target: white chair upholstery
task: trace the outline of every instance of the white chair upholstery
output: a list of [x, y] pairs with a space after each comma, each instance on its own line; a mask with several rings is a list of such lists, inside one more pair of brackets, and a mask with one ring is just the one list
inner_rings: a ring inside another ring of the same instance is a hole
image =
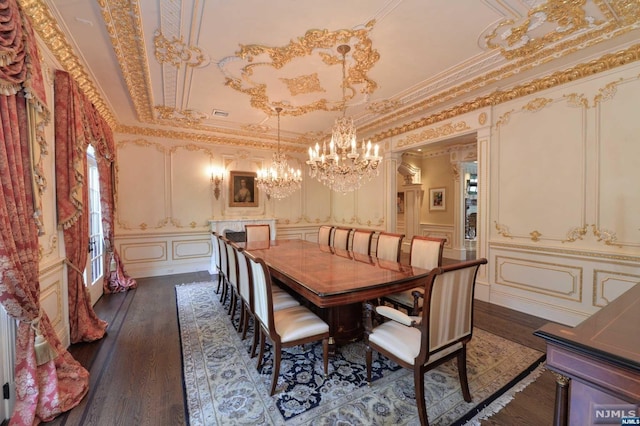
[[349, 243], [349, 239], [352, 229], [346, 228], [336, 227], [333, 233], [333, 241], [332, 246], [339, 249], [348, 250]]
[[222, 290], [220, 293], [220, 302], [225, 302], [228, 292], [227, 269], [228, 269], [227, 262], [227, 258], [226, 241], [225, 237], [218, 236], [218, 251], [220, 255], [220, 262], [219, 273], [220, 273], [219, 277], [221, 280], [222, 286]]
[[240, 319], [238, 327], [238, 332], [242, 332], [242, 340], [245, 340], [247, 331], [249, 319], [253, 316], [251, 309], [251, 289], [247, 261], [243, 249], [238, 247], [234, 244], [232, 244], [236, 254], [238, 267], [237, 282], [238, 294], [241, 300], [241, 304]]
[[233, 245], [230, 241], [226, 240], [225, 242], [227, 254], [228, 269], [227, 278], [228, 278], [230, 297], [230, 301], [228, 313], [231, 315], [231, 322], [234, 318], [238, 299], [238, 264], [236, 252]]
[[319, 227], [318, 234], [318, 243], [322, 245], [330, 246], [332, 243], [332, 239], [334, 228], [334, 227], [326, 225], [323, 225]]
[[[466, 402], [471, 402], [466, 369], [466, 345], [472, 339], [474, 290], [478, 267], [488, 262], [484, 258], [433, 269], [422, 289], [425, 296], [425, 304], [420, 316], [411, 316], [387, 306], [375, 306], [369, 303], [365, 304], [365, 331], [367, 379], [371, 384], [372, 351], [376, 351], [405, 368], [413, 370], [416, 400], [421, 425], [428, 425], [424, 388], [424, 373], [437, 365], [456, 357], [462, 393]], [[373, 312], [388, 319], [374, 328], [372, 318]]]
[[253, 290], [254, 313], [256, 320], [256, 331], [260, 336], [260, 347], [257, 368], [260, 369], [264, 353], [265, 341], [267, 337], [273, 342], [273, 372], [270, 395], [275, 393], [280, 368], [282, 348], [300, 345], [321, 340], [323, 345], [323, 360], [325, 377], [328, 372], [328, 352], [329, 326], [321, 319], [307, 308], [299, 305], [276, 311], [273, 308], [272, 282], [266, 265], [262, 259], [256, 258], [247, 252], [246, 257], [248, 261], [251, 282]]
[[[446, 239], [418, 236], [414, 236], [411, 243], [410, 258], [410, 265], [429, 270], [442, 265], [442, 259], [444, 246]], [[382, 299], [391, 303], [395, 308], [402, 307], [407, 310], [409, 315], [417, 315], [422, 307], [423, 301], [422, 288], [414, 288], [412, 289], [396, 293], [383, 297]]]
[[376, 249], [376, 257], [383, 260], [400, 262], [401, 246], [404, 235], [391, 233], [381, 232], [378, 237]]
[[352, 244], [352, 248], [351, 250], [355, 253], [370, 255], [372, 238], [375, 231], [372, 231], [357, 229], [353, 231]]
[[254, 225], [247, 224], [245, 226], [246, 240], [247, 242], [260, 241], [270, 241], [270, 224], [252, 224]]

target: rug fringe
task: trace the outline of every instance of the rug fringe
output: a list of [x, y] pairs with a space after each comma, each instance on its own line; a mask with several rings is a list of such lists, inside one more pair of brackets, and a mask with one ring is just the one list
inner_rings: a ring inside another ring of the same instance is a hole
[[465, 425], [472, 426], [480, 426], [482, 420], [486, 420], [499, 412], [510, 402], [515, 398], [515, 394], [522, 391], [529, 385], [539, 378], [542, 373], [546, 371], [545, 364], [545, 360], [526, 377], [504, 394], [491, 403], [486, 407], [481, 410], [478, 414], [468, 421]]

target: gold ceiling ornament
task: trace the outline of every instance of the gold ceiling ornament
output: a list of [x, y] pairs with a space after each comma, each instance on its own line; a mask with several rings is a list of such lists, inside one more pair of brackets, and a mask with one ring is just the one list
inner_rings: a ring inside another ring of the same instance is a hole
[[397, 147], [402, 147], [419, 143], [445, 136], [449, 136], [472, 129], [465, 121], [460, 121], [456, 123], [447, 123], [435, 128], [427, 129], [415, 134], [412, 134], [402, 139], [397, 143]]
[[270, 167], [258, 170], [256, 180], [257, 187], [266, 194], [268, 198], [272, 197], [276, 199], [281, 199], [286, 198], [301, 187], [302, 177], [300, 169], [295, 169], [289, 166], [286, 156], [280, 150], [280, 115], [282, 108], [276, 108], [278, 120], [278, 139], [277, 150], [273, 155], [273, 161]]
[[392, 100], [387, 99], [375, 102], [372, 102], [365, 108], [369, 111], [378, 114], [385, 114], [395, 110], [399, 108], [403, 103], [399, 100]]
[[321, 86], [319, 78], [317, 73], [313, 73], [313, 74], [301, 76], [289, 79], [290, 78], [280, 78], [281, 81], [286, 84], [292, 96], [317, 92], [325, 92], [325, 89]]
[[157, 118], [161, 120], [168, 120], [173, 123], [178, 122], [182, 122], [188, 124], [198, 124], [208, 117], [207, 115], [193, 110], [183, 110], [179, 111], [175, 108], [166, 106], [156, 106], [155, 110], [157, 114]]
[[[307, 31], [304, 36], [291, 41], [287, 46], [275, 47], [260, 45], [240, 45], [240, 50], [234, 55], [248, 63], [240, 69], [240, 76], [227, 76], [225, 84], [235, 90], [250, 95], [250, 105], [270, 115], [275, 107], [283, 107], [283, 114], [297, 116], [320, 110], [325, 111], [341, 111], [343, 101], [335, 102], [322, 98], [303, 105], [293, 105], [269, 100], [266, 84], [260, 82], [252, 81], [253, 69], [257, 67], [271, 67], [278, 71], [294, 59], [309, 56], [317, 53], [326, 65], [340, 64], [340, 57], [325, 52], [340, 44], [349, 43], [355, 38], [353, 56], [354, 62], [349, 70], [347, 82], [350, 91], [354, 94], [358, 91], [363, 94], [372, 94], [377, 88], [377, 83], [368, 77], [368, 72], [380, 58], [379, 53], [374, 49], [369, 34], [375, 24], [375, 20], [371, 20], [363, 28], [355, 29], [345, 29], [333, 31], [316, 29]], [[222, 69], [228, 61], [221, 61], [218, 66]], [[269, 60], [257, 60], [264, 57]], [[353, 86], [359, 86], [358, 90]]]
[[371, 140], [366, 145], [363, 139], [359, 153], [357, 147], [356, 128], [352, 118], [346, 116], [347, 103], [346, 90], [348, 84], [346, 76], [346, 55], [350, 50], [350, 45], [341, 45], [336, 48], [342, 56], [342, 87], [343, 103], [342, 116], [336, 119], [332, 131], [332, 136], [328, 148], [325, 140], [321, 151], [318, 142], [314, 148], [309, 147], [309, 158], [306, 162], [309, 166], [309, 175], [335, 191], [344, 193], [356, 190], [366, 181], [379, 174], [379, 164], [382, 158], [378, 155], [379, 147], [376, 143], [372, 153]]
[[173, 36], [171, 40], [167, 39], [160, 30], [156, 30], [154, 34], [154, 55], [160, 64], [168, 63], [179, 69], [183, 63], [188, 67], [199, 67], [204, 63], [206, 59], [204, 54], [200, 48], [196, 46], [188, 46], [184, 41], [182, 36], [178, 37]]

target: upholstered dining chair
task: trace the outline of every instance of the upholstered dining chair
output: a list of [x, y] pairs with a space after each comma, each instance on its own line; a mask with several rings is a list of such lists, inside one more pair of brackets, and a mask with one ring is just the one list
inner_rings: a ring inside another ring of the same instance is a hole
[[336, 227], [333, 232], [333, 241], [331, 245], [336, 248], [344, 250], [348, 250], [349, 242], [350, 235], [352, 231], [350, 228]]
[[352, 242], [352, 248], [351, 250], [355, 253], [370, 255], [371, 245], [373, 235], [374, 231], [360, 229], [356, 229], [353, 233]]
[[222, 289], [220, 293], [220, 300], [223, 304], [225, 302], [228, 292], [228, 288], [227, 273], [228, 269], [227, 260], [228, 255], [227, 253], [226, 246], [225, 237], [218, 235], [218, 251], [220, 255], [220, 267], [219, 269], [220, 273], [219, 277], [221, 280], [222, 285]]
[[319, 227], [318, 234], [318, 243], [322, 245], [329, 246], [331, 245], [334, 228], [334, 227], [327, 225], [323, 225]]
[[[423, 236], [413, 236], [411, 243], [410, 254], [410, 265], [424, 269], [430, 270], [436, 267], [442, 266], [443, 249], [447, 239]], [[383, 297], [382, 300], [389, 302], [396, 308], [401, 307], [405, 309], [409, 315], [417, 315], [422, 307], [423, 299], [422, 288], [417, 287], [412, 289], [391, 294]]]
[[259, 241], [270, 241], [270, 224], [245, 224], [246, 242]]
[[401, 244], [405, 234], [400, 234], [381, 232], [378, 237], [376, 248], [376, 257], [383, 260], [399, 262], [401, 253]]
[[317, 341], [322, 341], [323, 349], [323, 360], [325, 377], [328, 373], [328, 351], [329, 325], [321, 319], [306, 307], [299, 305], [275, 311], [273, 307], [272, 288], [271, 278], [267, 266], [263, 260], [255, 257], [247, 252], [246, 257], [248, 263], [253, 291], [254, 313], [256, 320], [255, 333], [259, 333], [260, 339], [260, 347], [257, 368], [260, 369], [264, 354], [265, 338], [269, 338], [273, 345], [273, 371], [270, 395], [274, 395], [279, 375], [281, 360], [281, 353], [283, 348], [296, 346]]
[[216, 264], [216, 269], [218, 277], [218, 284], [216, 289], [216, 293], [219, 294], [221, 290], [222, 286], [222, 275], [220, 253], [220, 249], [219, 234], [213, 230], [212, 235], [212, 242], [213, 256], [215, 260]]
[[[446, 361], [456, 357], [459, 379], [464, 400], [468, 402], [472, 400], [468, 384], [466, 362], [466, 347], [472, 337], [473, 327], [473, 307], [475, 282], [479, 266], [488, 262], [483, 258], [475, 260], [463, 262], [433, 269], [426, 280], [424, 288], [424, 307], [420, 316], [408, 316], [403, 312], [388, 306], [375, 306], [370, 303], [365, 303], [365, 333], [367, 380], [371, 384], [372, 351], [376, 351], [405, 368], [413, 370], [416, 400], [421, 425], [428, 425], [424, 388], [425, 372]], [[372, 318], [374, 312], [388, 319], [374, 328]]]
[[249, 323], [249, 319], [253, 316], [251, 308], [251, 288], [247, 261], [243, 249], [235, 244], [231, 243], [236, 255], [237, 261], [237, 283], [238, 295], [240, 299], [240, 318], [237, 330], [238, 332], [242, 332], [242, 341], [246, 338]]
[[238, 262], [237, 255], [232, 242], [226, 239], [225, 243], [227, 254], [227, 263], [228, 267], [227, 272], [228, 290], [230, 293], [230, 301], [228, 313], [231, 317], [231, 321], [233, 322], [236, 310], [238, 298]]

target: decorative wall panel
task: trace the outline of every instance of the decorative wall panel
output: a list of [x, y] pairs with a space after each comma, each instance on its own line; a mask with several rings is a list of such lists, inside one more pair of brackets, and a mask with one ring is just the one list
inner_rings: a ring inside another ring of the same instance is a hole
[[211, 257], [213, 253], [212, 248], [212, 244], [210, 239], [199, 239], [195, 240], [182, 240], [172, 241], [172, 250], [173, 260], [200, 258], [207, 258]]
[[164, 241], [159, 241], [155, 242], [149, 241], [151, 242], [141, 242], [121, 243], [119, 253], [126, 264], [141, 262], [159, 262], [168, 260], [167, 249], [167, 243]]
[[613, 271], [601, 270], [595, 269], [593, 276], [593, 306], [602, 308], [635, 285], [640, 284], [640, 270], [637, 274], [623, 273]]

